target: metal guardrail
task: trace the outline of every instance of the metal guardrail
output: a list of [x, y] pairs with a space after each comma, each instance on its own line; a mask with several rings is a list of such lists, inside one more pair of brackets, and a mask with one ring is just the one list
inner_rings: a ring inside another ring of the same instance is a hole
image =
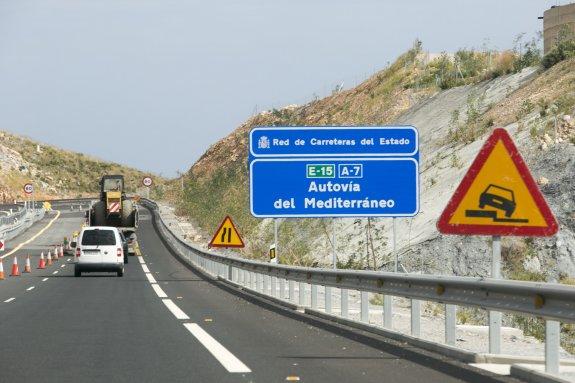
[[[306, 304], [302, 292], [307, 284], [311, 285], [311, 308], [317, 307], [317, 286], [325, 286], [326, 312], [331, 313], [331, 288], [341, 289], [341, 316], [346, 318], [348, 314], [348, 290], [356, 290], [361, 292], [361, 322], [368, 322], [369, 292], [412, 299], [412, 335], [419, 337], [419, 301], [428, 301], [446, 304], [446, 344], [455, 344], [455, 305], [541, 317], [547, 320], [546, 358], [547, 372], [558, 372], [559, 356], [559, 322], [575, 323], [575, 287], [551, 283], [542, 283], [483, 278], [429, 275], [420, 275], [351, 270], [322, 269], [273, 264], [211, 253], [183, 241], [164, 223], [156, 203], [149, 200], [142, 200], [142, 204], [150, 209], [157, 227], [164, 239], [171, 243], [180, 254], [195, 266], [216, 277], [221, 277], [254, 291], [302, 305]], [[299, 283], [299, 297], [295, 293], [295, 283]], [[384, 327], [391, 329], [391, 323], [384, 322]], [[280, 284], [279, 293], [275, 283]]]
[[25, 231], [34, 223], [44, 217], [45, 211], [44, 209], [26, 209], [22, 208], [11, 214], [0, 217], [0, 239], [8, 240], [15, 237]]

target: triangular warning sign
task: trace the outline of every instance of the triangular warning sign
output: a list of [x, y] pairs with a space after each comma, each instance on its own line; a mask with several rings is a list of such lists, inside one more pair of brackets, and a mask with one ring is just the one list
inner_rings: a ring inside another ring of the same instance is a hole
[[557, 222], [507, 131], [500, 128], [495, 130], [485, 143], [443, 212], [437, 224], [439, 231], [448, 234], [481, 235], [531, 236], [553, 236], [559, 228]]
[[241, 237], [234, 224], [229, 216], [227, 216], [219, 227], [211, 241], [208, 247], [231, 247], [242, 248], [244, 247], [244, 243]]
[[5, 249], [5, 242], [4, 240], [0, 240], [0, 251], [4, 251]]

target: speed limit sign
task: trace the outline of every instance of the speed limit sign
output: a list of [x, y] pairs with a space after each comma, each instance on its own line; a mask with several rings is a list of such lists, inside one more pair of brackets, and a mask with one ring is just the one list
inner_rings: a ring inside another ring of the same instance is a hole
[[144, 177], [142, 182], [144, 186], [148, 187], [152, 186], [153, 182], [152, 178], [150, 177]]
[[30, 183], [28, 183], [24, 185], [24, 192], [27, 194], [32, 194], [34, 190], [34, 188], [32, 184]]

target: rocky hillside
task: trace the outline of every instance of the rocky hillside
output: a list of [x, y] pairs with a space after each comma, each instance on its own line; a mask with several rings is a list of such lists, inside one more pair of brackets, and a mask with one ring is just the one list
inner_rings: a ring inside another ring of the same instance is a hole
[[[126, 178], [126, 184], [129, 192], [135, 192], [146, 173], [138, 170], [121, 165], [104, 161], [81, 154], [46, 145], [6, 132], [0, 131], [0, 202], [4, 203], [23, 199], [22, 186], [28, 182], [33, 182], [38, 198], [63, 198], [98, 194], [98, 181], [102, 174], [123, 174]], [[162, 180], [158, 179], [161, 188]]]
[[[255, 126], [286, 125], [378, 125], [398, 123], [416, 125], [420, 134], [421, 166], [421, 212], [416, 218], [397, 219], [402, 268], [410, 272], [441, 273], [461, 275], [489, 275], [489, 239], [482, 237], [441, 236], [434, 227], [440, 213], [487, 136], [495, 126], [504, 127], [513, 135], [561, 225], [559, 236], [546, 239], [504, 239], [505, 271], [510, 278], [533, 279], [564, 279], [575, 276], [575, 183], [572, 176], [575, 172], [575, 129], [571, 117], [575, 103], [575, 59], [568, 59], [544, 69], [538, 65], [535, 55], [526, 58], [513, 52], [477, 52], [462, 50], [453, 55], [442, 54], [431, 60], [422, 51], [419, 43], [393, 64], [353, 89], [343, 91], [336, 89], [332, 96], [303, 105], [264, 112], [249, 119], [231, 134], [211, 147], [192, 167], [184, 177], [185, 190], [171, 195], [181, 214], [189, 216], [207, 232], [211, 232], [225, 215], [231, 215], [247, 238], [246, 257], [263, 257], [272, 239], [272, 221], [251, 218], [248, 207], [247, 139], [249, 131]], [[339, 263], [341, 267], [391, 269], [391, 219], [337, 219]], [[330, 232], [331, 222], [326, 219], [291, 219], [282, 221], [280, 228], [281, 262], [298, 264], [328, 264], [331, 252]]]

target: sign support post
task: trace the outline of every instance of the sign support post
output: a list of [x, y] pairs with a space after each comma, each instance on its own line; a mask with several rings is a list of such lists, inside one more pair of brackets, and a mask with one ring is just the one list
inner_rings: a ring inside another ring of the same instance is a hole
[[332, 253], [333, 269], [337, 269], [337, 261], [336, 242], [336, 217], [332, 218]]
[[273, 221], [274, 223], [274, 240], [276, 259], [278, 256], [278, 219], [276, 218], [275, 217]]
[[[501, 330], [502, 316], [501, 312], [493, 311], [489, 311], [489, 353], [494, 354], [500, 353], [501, 349]], [[492, 237], [492, 264], [491, 277], [495, 279], [501, 279], [501, 237], [496, 235]]]

